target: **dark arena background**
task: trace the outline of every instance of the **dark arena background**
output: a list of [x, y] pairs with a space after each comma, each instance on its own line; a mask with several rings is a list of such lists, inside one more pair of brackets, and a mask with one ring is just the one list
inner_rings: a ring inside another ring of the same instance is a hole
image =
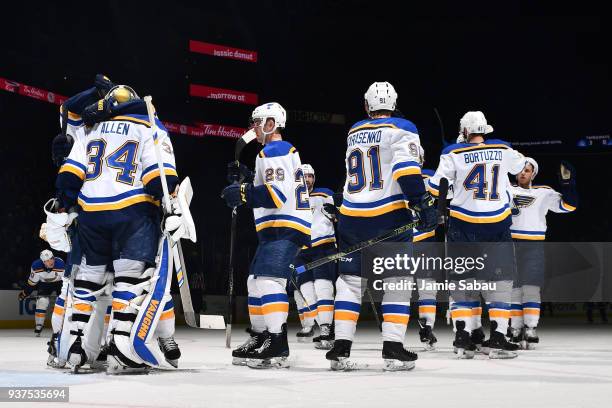
[[[54, 377], [45, 367], [45, 340], [32, 338], [34, 305], [18, 304], [17, 293], [27, 282], [31, 263], [48, 245], [37, 236], [45, 216], [41, 206], [54, 195], [57, 170], [51, 159], [51, 140], [60, 132], [59, 103], [92, 85], [95, 75], [102, 72], [117, 84], [131, 85], [141, 97], [152, 94], [159, 116], [171, 133], [179, 177], [190, 176], [195, 191], [191, 207], [198, 234], [198, 243], [183, 243], [196, 312], [226, 314], [231, 211], [220, 197], [237, 138], [245, 131], [253, 108], [268, 101], [280, 102], [289, 114], [284, 137], [298, 149], [303, 163], [310, 163], [316, 171], [316, 185], [341, 192], [345, 177], [346, 134], [353, 123], [366, 118], [363, 94], [373, 81], [390, 81], [398, 92], [398, 109], [417, 126], [425, 154], [425, 168], [436, 170], [442, 148], [456, 141], [460, 117], [469, 110], [482, 110], [495, 129], [493, 137], [511, 142], [514, 148], [538, 161], [540, 169], [536, 182], [557, 188], [557, 170], [562, 159], [575, 166], [580, 204], [574, 214], [548, 215], [548, 242], [611, 242], [610, 189], [612, 149], [609, 15], [604, 7], [577, 3], [567, 7], [530, 2], [496, 2], [485, 5], [467, 2], [291, 1], [250, 2], [224, 1], [147, 3], [110, 1], [94, 3], [14, 3], [3, 6], [0, 45], [0, 117], [2, 121], [2, 188], [0, 302], [4, 314], [0, 318], [0, 357], [0, 386], [70, 386], [73, 405], [113, 406], [274, 406], [284, 399], [288, 405], [359, 406], [377, 402], [372, 396], [383, 395], [390, 406], [454, 404], [450, 396], [435, 397], [438, 378], [452, 390], [460, 390], [459, 379], [472, 375], [488, 398], [454, 397], [478, 406], [595, 406], [611, 384], [612, 345], [609, 328], [591, 325], [594, 304], [576, 303], [554, 306], [543, 314], [542, 351], [548, 372], [535, 366], [500, 374], [494, 383], [484, 375], [492, 369], [484, 360], [464, 371], [462, 361], [452, 361], [451, 333], [439, 310], [440, 349], [449, 352], [435, 355], [431, 372], [415, 381], [427, 387], [427, 402], [423, 401], [413, 379], [394, 375], [388, 384], [382, 371], [356, 375], [354, 384], [367, 384], [372, 394], [338, 395], [337, 389], [352, 390], [351, 380], [330, 374], [322, 352], [296, 349], [298, 372], [293, 380], [265, 372], [231, 371], [229, 351], [223, 348], [222, 333], [179, 328], [177, 339], [191, 374], [168, 374], [176, 386], [158, 400], [133, 395], [124, 387], [112, 396], [86, 391], [85, 381]], [[251, 210], [239, 209], [235, 270], [236, 320], [246, 325], [246, 279], [257, 242]], [[365, 302], [361, 355], [371, 348], [379, 360], [380, 340]], [[243, 162], [253, 169], [258, 147], [253, 143], [243, 152]], [[583, 356], [573, 348], [591, 335], [597, 340]], [[162, 374], [149, 383], [143, 378], [130, 384], [165, 387]], [[225, 380], [241, 392], [241, 381], [258, 383], [240, 398]], [[2, 354], [23, 343], [31, 352], [22, 356]], [[552, 371], [573, 364], [583, 364], [572, 373], [555, 375]], [[407, 337], [418, 342], [416, 316], [409, 326]], [[528, 363], [529, 355], [520, 357], [494, 369]], [[535, 400], [515, 387], [542, 385], [543, 389], [532, 389]], [[308, 397], [312, 387], [321, 387], [332, 395]], [[246, 337], [241, 326], [234, 330], [234, 343]], [[564, 400], [564, 384], [572, 385], [570, 400]], [[607, 317], [610, 305], [602, 305], [601, 319]], [[28, 366], [15, 374], [22, 357]], [[500, 389], [499, 400], [491, 398], [492, 389]], [[293, 305], [289, 321], [298, 321]], [[207, 360], [211, 348], [221, 354]], [[272, 389], [276, 380], [285, 388]], [[507, 396], [510, 389], [522, 396]], [[601, 320], [595, 307], [595, 324]], [[426, 356], [416, 363], [426, 366]]]

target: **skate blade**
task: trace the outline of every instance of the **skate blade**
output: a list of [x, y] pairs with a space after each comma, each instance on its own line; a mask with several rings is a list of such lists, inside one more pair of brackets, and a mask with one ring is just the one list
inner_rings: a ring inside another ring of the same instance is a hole
[[246, 366], [247, 364], [247, 358], [233, 357], [232, 361], [232, 365], [241, 366]]
[[424, 341], [426, 342], [422, 342], [423, 350], [424, 351], [432, 351], [436, 350], [435, 343], [433, 344], [428, 343], [430, 342]]
[[178, 364], [179, 360], [177, 359], [166, 359], [166, 360], [172, 367], [177, 368], [178, 368]]
[[415, 361], [403, 361], [392, 359], [384, 359], [383, 370], [392, 372], [395, 371], [407, 371], [411, 370], [415, 368]]
[[491, 350], [489, 347], [482, 347], [482, 346], [477, 350], [481, 353], [487, 355], [489, 355]]
[[299, 336], [301, 337], [297, 337], [297, 342], [300, 343], [308, 343], [312, 341], [312, 337], [314, 336]]
[[333, 347], [333, 341], [332, 341], [322, 340], [324, 341], [316, 342], [314, 347], [317, 349], [324, 350], [331, 350]]
[[283, 368], [289, 368], [290, 365], [287, 357], [277, 357], [269, 359], [248, 359], [246, 364], [249, 368], [258, 369], [267, 369], [274, 368], [278, 369]]
[[496, 349], [491, 349], [488, 355], [489, 355], [489, 359], [512, 359], [517, 357], [518, 355], [516, 352], [512, 351]]
[[527, 342], [526, 345], [526, 350], [535, 350], [538, 343], [533, 343], [533, 342], [531, 343]]
[[369, 366], [366, 364], [360, 364], [345, 357], [340, 357], [338, 361], [334, 360], [330, 360], [330, 366], [333, 371], [353, 371], [367, 368]]
[[475, 352], [471, 350], [461, 349], [463, 348], [457, 348], [457, 358], [460, 359], [473, 359], [475, 354]]

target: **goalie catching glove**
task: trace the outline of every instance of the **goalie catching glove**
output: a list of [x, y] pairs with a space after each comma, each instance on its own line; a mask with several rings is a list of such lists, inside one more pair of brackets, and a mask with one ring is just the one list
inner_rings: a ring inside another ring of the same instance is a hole
[[57, 200], [54, 198], [46, 202], [43, 208], [45, 213], [47, 214], [46, 222], [41, 225], [39, 234], [40, 238], [49, 243], [52, 249], [55, 249], [64, 252], [71, 252], [71, 242], [68, 234], [67, 229], [77, 216], [77, 213], [58, 213], [52, 212], [56, 207]]

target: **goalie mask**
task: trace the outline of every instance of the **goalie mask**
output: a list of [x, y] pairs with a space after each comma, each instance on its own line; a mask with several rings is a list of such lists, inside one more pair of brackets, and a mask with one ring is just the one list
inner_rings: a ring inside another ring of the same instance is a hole
[[112, 106], [131, 101], [131, 100], [140, 99], [136, 92], [130, 86], [124, 85], [117, 85], [110, 89], [104, 98], [105, 100], [110, 102]]
[[367, 113], [370, 114], [376, 111], [383, 110], [394, 111], [396, 108], [396, 104], [398, 95], [393, 86], [388, 82], [374, 82], [368, 89], [364, 95]]
[[[251, 116], [254, 127], [260, 129], [264, 137], [264, 141], [258, 139], [259, 143], [265, 144], [265, 137], [270, 134], [274, 133], [278, 129], [284, 128], [286, 124], [286, 111], [281, 105], [275, 102], [272, 102], [256, 107]], [[273, 119], [275, 123], [273, 128], [269, 131], [265, 131], [264, 128], [267, 119]]]

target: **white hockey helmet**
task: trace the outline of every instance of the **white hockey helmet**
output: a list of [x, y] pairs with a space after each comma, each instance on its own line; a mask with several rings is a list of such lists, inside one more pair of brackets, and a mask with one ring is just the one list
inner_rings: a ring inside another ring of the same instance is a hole
[[[286, 111], [280, 104], [275, 102], [270, 102], [256, 107], [252, 113], [251, 117], [254, 122], [260, 121], [259, 127], [260, 125], [262, 128], [262, 132], [266, 135], [273, 133], [277, 128], [284, 128], [286, 124]], [[275, 122], [275, 127], [269, 132], [263, 132], [263, 126], [267, 118], [272, 118]]]
[[130, 86], [124, 85], [116, 85], [108, 91], [104, 99], [106, 100], [110, 100], [112, 105], [114, 106], [120, 103], [122, 103], [137, 99], [140, 99], [136, 92]]
[[484, 115], [481, 111], [468, 111], [460, 120], [459, 132], [462, 136], [465, 130], [468, 135], [475, 134], [488, 134], [493, 132], [493, 127], [487, 124], [487, 121]]
[[302, 164], [301, 167], [302, 170], [304, 175], [308, 175], [307, 174], [314, 176], [312, 177], [315, 177], [315, 172], [313, 168], [310, 164]]
[[54, 258], [53, 252], [47, 249], [40, 252], [40, 260], [44, 262]]
[[383, 110], [394, 111], [396, 108], [396, 104], [398, 95], [393, 86], [388, 82], [375, 82], [370, 85], [364, 96], [368, 113]]
[[536, 176], [538, 174], [539, 168], [538, 164], [534, 159], [530, 157], [526, 157], [525, 160], [525, 165], [530, 164], [532, 165], [533, 169], [533, 174], [531, 178], [532, 181]]

